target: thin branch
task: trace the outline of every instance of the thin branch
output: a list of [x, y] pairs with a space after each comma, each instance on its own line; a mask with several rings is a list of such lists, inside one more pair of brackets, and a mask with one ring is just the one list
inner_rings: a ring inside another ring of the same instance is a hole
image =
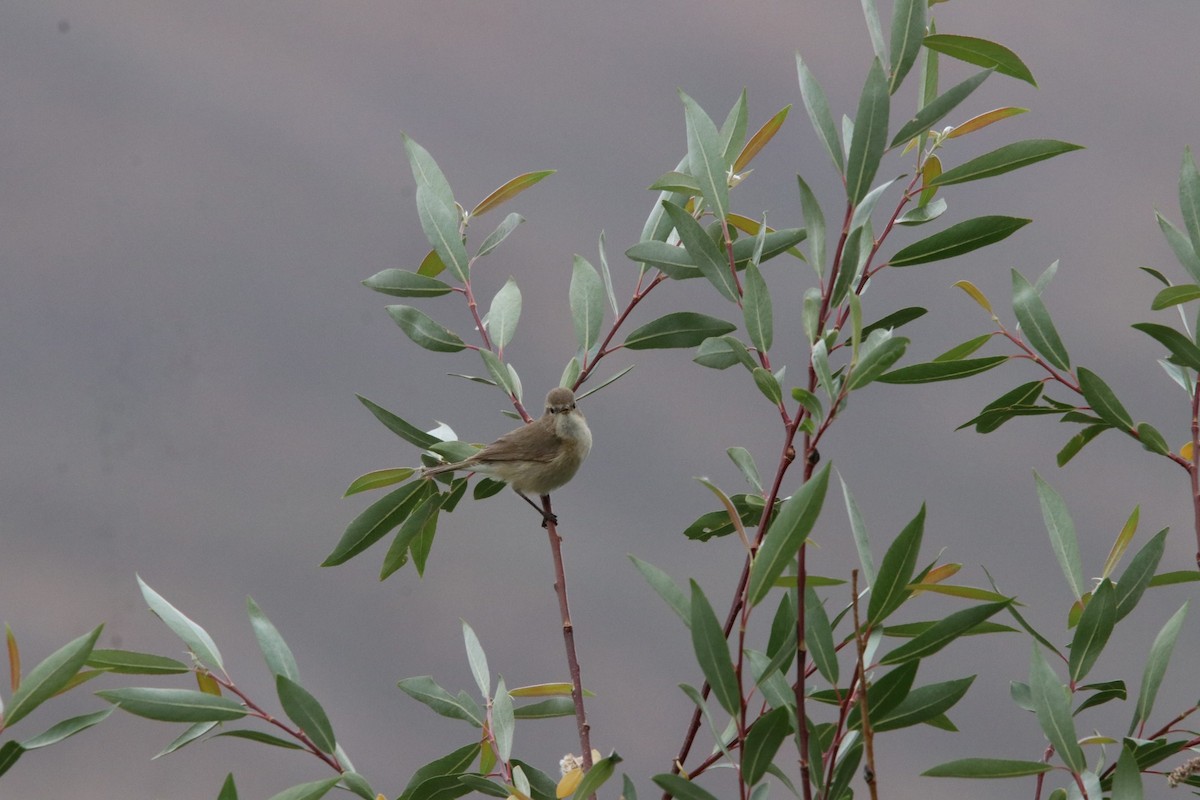
[[874, 753], [874, 733], [869, 716], [867, 682], [864, 662], [865, 638], [859, 615], [858, 570], [854, 568], [851, 572], [853, 619], [854, 621], [857, 658], [857, 669], [859, 677], [859, 702], [862, 731], [864, 742], [866, 763], [864, 767], [864, 779], [868, 787], [872, 800], [878, 800], [876, 780], [877, 776]]

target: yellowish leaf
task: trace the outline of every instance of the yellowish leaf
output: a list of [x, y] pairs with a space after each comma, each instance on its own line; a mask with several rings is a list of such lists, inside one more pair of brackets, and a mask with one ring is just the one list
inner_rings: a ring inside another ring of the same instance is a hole
[[945, 138], [949, 139], [959, 137], [980, 129], [1000, 120], [1026, 112], [1028, 109], [1016, 107], [1002, 107], [979, 115], [955, 127]]
[[417, 274], [427, 277], [435, 277], [445, 270], [445, 266], [440, 257], [435, 250], [430, 250], [424, 258], [418, 268]]
[[1106, 578], [1110, 576], [1128, 547], [1136, 531], [1139, 519], [1140, 506], [1135, 506], [1131, 514], [1114, 542], [1104, 565], [1101, 578]]
[[967, 280], [956, 281], [954, 285], [968, 294], [973, 299], [985, 310], [990, 314], [994, 314], [991, 304], [987, 297], [974, 284]]
[[555, 170], [545, 170], [526, 173], [513, 178], [492, 192], [471, 211], [472, 217], [481, 215], [492, 209], [542, 180], [555, 172]]
[[560, 800], [573, 795], [581, 782], [583, 777], [583, 771], [581, 767], [576, 767], [565, 774], [556, 786], [556, 797]]
[[931, 155], [926, 160], [922, 169], [922, 191], [919, 199], [918, 206], [926, 206], [933, 198], [937, 191], [937, 187], [928, 185], [936, 178], [942, 174], [942, 165], [940, 159], [935, 155]]
[[200, 691], [208, 694], [219, 696], [222, 694], [220, 685], [210, 673], [201, 671], [197, 671], [196, 676], [198, 687]]
[[746, 143], [733, 165], [732, 171], [736, 173], [741, 172], [749, 163], [765, 146], [779, 130], [786, 118], [791, 108], [790, 104], [782, 109], [762, 126]]
[[11, 692], [15, 693], [18, 689], [21, 681], [21, 670], [19, 649], [13, 632], [7, 622], [5, 625], [7, 650], [9, 663]]
[[1193, 444], [1189, 441], [1184, 444], [1179, 450], [1181, 457], [1188, 461], [1193, 461]]

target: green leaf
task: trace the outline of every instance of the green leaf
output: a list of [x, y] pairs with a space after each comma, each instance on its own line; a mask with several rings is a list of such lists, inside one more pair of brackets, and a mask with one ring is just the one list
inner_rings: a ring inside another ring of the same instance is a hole
[[588, 353], [598, 342], [604, 314], [604, 290], [602, 278], [594, 267], [583, 257], [575, 254], [569, 293], [569, 302], [577, 340], [581, 352]]
[[397, 269], [386, 269], [361, 282], [368, 288], [387, 295], [403, 297], [431, 297], [443, 295], [453, 290], [451, 286], [439, 280], [414, 272]]
[[899, 0], [894, 5], [890, 32], [891, 72], [889, 86], [889, 93], [894, 94], [911, 68], [921, 48], [925, 31], [925, 17], [927, 0]]
[[442, 202], [449, 205], [454, 205], [454, 198], [450, 186], [441, 170], [428, 151], [405, 134], [401, 133], [407, 157], [417, 186], [428, 186], [436, 197]]
[[923, 534], [926, 510], [923, 503], [918, 513], [905, 527], [888, 548], [881, 563], [876, 582], [872, 584], [866, 619], [876, 627], [912, 594], [908, 587], [912, 580]]
[[475, 258], [481, 258], [489, 253], [502, 243], [525, 219], [517, 213], [509, 213], [493, 232], [488, 235], [480, 246]]
[[520, 317], [522, 306], [521, 293], [514, 279], [510, 277], [492, 299], [487, 318], [487, 328], [495, 345], [502, 351], [511, 341]]
[[719, 137], [722, 143], [722, 162], [726, 165], [732, 165], [737, 154], [743, 146], [748, 125], [748, 115], [747, 92], [744, 88], [727, 116], [719, 131]]
[[924, 38], [924, 47], [975, 65], [995, 70], [1001, 73], [1036, 86], [1034, 79], [1028, 68], [1015, 53], [999, 44], [980, 38], [948, 34], [930, 34]]
[[770, 292], [758, 268], [752, 263], [746, 266], [743, 286], [744, 290], [744, 314], [746, 327], [751, 343], [762, 353], [769, 351], [773, 342], [773, 316]]
[[629, 259], [656, 267], [673, 280], [683, 280], [702, 277], [702, 274], [689, 254], [683, 247], [660, 241], [644, 241], [630, 247], [625, 253]]
[[1151, 306], [1152, 310], [1159, 310], [1194, 300], [1200, 299], [1200, 285], [1194, 284], [1184, 284], [1175, 286], [1170, 286], [1162, 290], [1155, 296]]
[[87, 666], [116, 674], [133, 674], [156, 675], [179, 674], [190, 672], [190, 667], [178, 660], [162, 656], [131, 651], [106, 649], [93, 649], [85, 662]]
[[875, 0], [861, 0], [860, 4], [863, 11], [874, 54], [882, 61], [887, 60], [887, 50], [883, 40], [882, 27], [876, 6]]
[[[830, 156], [839, 175], [843, 175], [845, 171], [842, 148], [824, 91], [797, 52], [796, 61], [799, 84], [804, 104], [814, 130]], [[813, 227], [806, 212], [805, 218], [809, 228]], [[815, 265], [821, 266], [822, 262], [818, 260]]]
[[825, 267], [826, 227], [824, 216], [818, 201], [811, 189], [801, 176], [797, 175], [802, 211], [808, 238], [810, 242], [810, 256], [813, 267], [817, 270], [818, 276], [822, 274]]
[[491, 696], [491, 680], [486, 655], [478, 638], [474, 631], [466, 621], [462, 619], [462, 628], [465, 646], [471, 671], [482, 696], [486, 698]]
[[595, 794], [598, 789], [612, 776], [616, 764], [624, 760], [615, 752], [601, 759], [593, 764], [592, 769], [587, 772], [577, 788], [573, 796], [574, 800], [585, 800]]
[[638, 328], [627, 336], [624, 347], [633, 350], [658, 349], [691, 347], [701, 344], [705, 339], [729, 333], [736, 329], [735, 325], [707, 315], [693, 312], [675, 312], [659, 318]]
[[[33, 750], [61, 742], [67, 738], [94, 726], [104, 720], [113, 712], [114, 708], [110, 707], [98, 711], [64, 720], [56, 724], [41, 734], [26, 740], [19, 745], [26, 751]], [[0, 774], [4, 769], [0, 768]]]
[[461, 696], [456, 698], [439, 685], [429, 676], [419, 676], [402, 679], [397, 686], [411, 697], [426, 705], [441, 716], [467, 721], [477, 727], [482, 727], [482, 720], [479, 715], [479, 709], [465, 704]]
[[[304, 749], [302, 745], [261, 731], [249, 729], [222, 731], [213, 737], [230, 737], [252, 741], [283, 749], [295, 750]], [[217, 723], [200, 723], [208, 726], [209, 731]]]
[[880, 60], [876, 58], [872, 63], [861, 94], [854, 124], [854, 134], [851, 140], [847, 159], [846, 178], [847, 195], [850, 202], [857, 205], [870, 189], [886, 145], [889, 108], [889, 95], [887, 78]]
[[402, 305], [392, 305], [385, 308], [404, 332], [413, 342], [426, 349], [437, 352], [458, 352], [466, 347], [465, 343], [455, 334], [442, 326], [427, 315], [414, 307]]
[[748, 450], [742, 447], [732, 447], [727, 449], [727, 454], [739, 469], [752, 488], [761, 493], [763, 489], [760, 476], [752, 455]]
[[512, 699], [508, 692], [503, 678], [498, 678], [497, 682], [496, 693], [492, 701], [491, 727], [496, 741], [496, 754], [501, 762], [508, 762], [511, 756], [515, 723], [515, 718]]
[[417, 480], [398, 488], [372, 504], [350, 523], [330, 555], [322, 562], [321, 566], [334, 566], [342, 564], [361, 553], [403, 522], [424, 498], [432, 485], [428, 480]]
[[1013, 310], [1030, 345], [1051, 364], [1063, 370], [1069, 369], [1069, 356], [1056, 330], [1049, 313], [1036, 290], [1015, 268], [1011, 271], [1012, 279]]
[[992, 177], [1042, 161], [1067, 152], [1083, 149], [1081, 145], [1056, 140], [1040, 139], [1034, 139], [1014, 142], [971, 160], [959, 166], [943, 172], [930, 182], [930, 186], [947, 186]]
[[436, 759], [422, 766], [414, 772], [399, 800], [411, 800], [423, 782], [442, 776], [455, 776], [469, 769], [480, 752], [480, 744], [476, 742], [458, 749]]
[[991, 215], [974, 218], [954, 224], [944, 230], [902, 248], [889, 259], [888, 264], [893, 267], [903, 267], [932, 262], [958, 256], [1001, 241], [1028, 224], [1032, 220], [996, 215]]
[[767, 769], [773, 762], [776, 752], [791, 731], [790, 710], [786, 708], [775, 708], [757, 719], [747, 734], [743, 745], [741, 766], [742, 778], [747, 785], [753, 786], [763, 778]]
[[[859, 361], [850, 372], [848, 387], [851, 391], [864, 387], [878, 378], [897, 361], [903, 356], [909, 342], [905, 337], [892, 337], [888, 331], [873, 331], [865, 344]], [[877, 340], [873, 345], [873, 340]]]
[[772, 404], [779, 405], [782, 401], [782, 389], [776, 376], [769, 371], [761, 367], [755, 367], [752, 372], [752, 376], [758, 389]]
[[1180, 206], [1186, 228], [1194, 251], [1200, 252], [1200, 176], [1190, 148], [1185, 148], [1180, 172], [1179, 185], [1179, 194]]
[[1153, 323], [1136, 323], [1131, 326], [1149, 335], [1157, 340], [1166, 347], [1171, 354], [1169, 360], [1174, 364], [1200, 370], [1200, 349], [1188, 337], [1176, 330], [1167, 326]]
[[567, 697], [552, 697], [544, 700], [515, 708], [514, 713], [516, 719], [544, 719], [571, 716], [575, 713], [574, 701]]
[[577, 395], [576, 399], [581, 400], [601, 390], [615, 382], [630, 372], [635, 368], [636, 364], [631, 365], [620, 371], [609, 378], [588, 390]]
[[702, 196], [702, 192], [698, 181], [689, 174], [675, 171], [670, 171], [659, 177], [647, 188], [651, 190], [657, 190], [665, 192], [672, 192], [683, 193], [696, 196]]
[[878, 661], [882, 664], [892, 664], [924, 658], [942, 649], [974, 627], [1009, 605], [1011, 601], [1006, 600], [1001, 602], [982, 604], [952, 613], [936, 623], [904, 644], [891, 651]]
[[1144, 794], [1140, 774], [1140, 770], [1132, 749], [1124, 745], [1121, 749], [1113, 776], [1112, 785], [1112, 797], [1121, 800], [1143, 800]]
[[932, 360], [935, 362], [944, 362], [959, 361], [964, 359], [975, 352], [990, 341], [994, 334], [988, 333], [971, 339], [956, 346], [944, 352]]
[[314, 696], [298, 683], [285, 675], [275, 674], [277, 694], [284, 712], [313, 742], [324, 753], [333, 753], [337, 745], [332, 727], [326, 713]]
[[869, 538], [861, 513], [847, 484], [839, 475], [845, 504], [852, 535], [858, 555], [862, 572], [866, 586], [876, 587], [876, 573], [870, 550]]
[[1115, 621], [1120, 621], [1136, 606], [1158, 567], [1165, 549], [1165, 541], [1168, 531], [1165, 527], [1148, 540], [1131, 560], [1117, 581], [1115, 593]]
[[602, 230], [599, 236], [598, 245], [598, 251], [600, 262], [600, 268], [606, 293], [609, 303], [614, 315], [619, 315], [619, 310], [612, 281], [611, 272], [607, 261], [604, 230]]
[[805, 596], [805, 619], [804, 634], [806, 644], [821, 675], [832, 685], [836, 686], [839, 675], [836, 646], [833, 637], [832, 628], [824, 607], [812, 587], [806, 587]]
[[157, 688], [132, 688], [98, 691], [98, 696], [134, 715], [159, 721], [187, 723], [236, 720], [245, 716], [248, 712], [237, 700], [193, 690]]
[[356, 395], [362, 404], [382, 423], [391, 431], [410, 443], [422, 449], [426, 449], [442, 440], [417, 428], [401, 418], [364, 397], [360, 395]]
[[461, 220], [460, 212], [455, 205], [443, 202], [428, 185], [418, 185], [416, 191], [416, 200], [421, 226], [426, 238], [444, 265], [450, 269], [459, 280], [465, 283], [469, 280], [469, 260], [460, 230]]
[[1134, 716], [1129, 728], [1131, 734], [1138, 726], [1149, 719], [1155, 700], [1188, 609], [1189, 602], [1184, 603], [1159, 631], [1147, 655], [1141, 686]]
[[1031, 761], [984, 758], [967, 758], [947, 762], [920, 773], [926, 777], [975, 778], [1011, 778], [1043, 774], [1055, 768], [1051, 764], [1040, 761]]
[[904, 124], [894, 137], [889, 145], [889, 149], [897, 147], [926, 132], [947, 115], [974, 91], [992, 72], [984, 70], [956, 85], [924, 106], [908, 121]]
[[718, 248], [715, 242], [693, 217], [680, 207], [668, 201], [664, 201], [664, 207], [672, 221], [688, 255], [695, 266], [714, 286], [722, 296], [731, 301], [737, 301], [738, 296], [732, 272], [727, 259]]
[[277, 629], [251, 597], [247, 597], [247, 612], [257, 641], [265, 661], [272, 674], [285, 676], [294, 681], [299, 680], [298, 667], [292, 652]]
[[731, 715], [737, 714], [741, 705], [741, 693], [737, 676], [721, 624], [699, 585], [692, 579], [691, 584], [691, 627], [693, 648], [698, 662], [704, 675], [719, 703]]
[[862, 336], [867, 337], [875, 330], [893, 330], [923, 316], [927, 313], [927, 309], [919, 307], [906, 307], [893, 312], [878, 320], [865, 326], [862, 331]]
[[0, 777], [11, 768], [25, 751], [21, 744], [15, 741], [8, 741], [0, 745]]
[[1045, 659], [1040, 646], [1034, 644], [1032, 651], [1030, 678], [1031, 697], [1039, 724], [1047, 738], [1059, 756], [1072, 772], [1079, 773], [1087, 768], [1086, 759], [1078, 743], [1070, 708], [1070, 695], [1067, 687], [1063, 685]]
[[323, 797], [341, 781], [341, 775], [335, 777], [306, 783], [294, 786], [271, 797], [270, 800], [318, 800]]
[[155, 615], [177, 636], [184, 642], [188, 649], [199, 662], [210, 669], [223, 671], [224, 667], [220, 653], [215, 643], [205, 629], [180, 612], [147, 584], [137, 575], [138, 585], [144, 600]]
[[[1156, 211], [1156, 219], [1162, 232], [1178, 261], [1185, 269], [1193, 281], [1200, 282], [1200, 260], [1190, 238], [1178, 230], [1173, 224]], [[1161, 278], [1161, 273], [1154, 272], [1163, 282], [1168, 283], [1165, 279]]]
[[[439, 510], [448, 500], [446, 496], [436, 493], [424, 495], [403, 521], [384, 558], [380, 571], [380, 581], [384, 580], [405, 565], [411, 551], [419, 573], [423, 571], [423, 561], [418, 558], [420, 543], [423, 537], [433, 535]], [[480, 494], [479, 487], [484, 484], [482, 480], [476, 487], [476, 494]], [[503, 483], [496, 491], [503, 489]]]
[[[151, 759], [154, 760], [177, 751], [190, 744], [199, 740], [217, 727], [221, 723], [214, 721], [195, 723], [189, 726], [169, 743]], [[303, 749], [298, 745], [293, 745], [289, 743], [284, 744], [292, 749]], [[239, 732], [231, 732], [217, 735], [229, 735], [236, 736]]]
[[352, 481], [342, 496], [348, 497], [361, 492], [382, 488], [404, 482], [414, 475], [417, 470], [410, 468], [392, 468], [388, 469], [378, 470], [360, 476]]
[[653, 776], [652, 781], [678, 800], [718, 800], [715, 796], [695, 783], [678, 775], [665, 773]]
[[906, 693], [901, 701], [885, 714], [877, 716], [872, 712], [872, 727], [877, 732], [900, 729], [927, 722], [943, 714], [952, 707], [966, 694], [973, 682], [975, 676], [941, 682], [916, 688]]
[[1126, 431], [1133, 429], [1134, 425], [1132, 418], [1107, 385], [1099, 376], [1083, 367], [1078, 367], [1077, 373], [1081, 391], [1085, 399], [1097, 416], [1114, 427]]
[[930, 202], [911, 209], [902, 214], [897, 220], [897, 224], [908, 226], [920, 225], [937, 219], [947, 210], [948, 205], [944, 198], [938, 198]]
[[1056, 463], [1061, 468], [1073, 458], [1087, 444], [1098, 435], [1110, 427], [1106, 424], [1098, 424], [1088, 426], [1072, 437], [1056, 456]]
[[819, 516], [828, 484], [829, 468], [828, 462], [808, 480], [794, 495], [787, 499], [773, 519], [751, 566], [747, 598], [751, 605], [756, 605], [762, 601], [786, 566], [794, 561], [799, 548], [807, 538]]
[[1065, 504], [1060, 495], [1034, 471], [1034, 475], [1045, 525], [1049, 535], [1052, 547], [1074, 596], [1078, 601], [1086, 590], [1082, 572], [1079, 548], [1075, 527]]
[[1079, 682], [1087, 675], [1107, 643], [1117, 620], [1115, 594], [1112, 582], [1105, 579], [1094, 592], [1079, 618], [1071, 644], [1068, 672], [1073, 683]]
[[691, 626], [691, 607], [689, 598], [670, 577], [667, 573], [657, 567], [629, 554], [630, 559], [649, 584], [654, 590], [683, 621], [686, 625]]
[[542, 170], [522, 174], [511, 179], [492, 192], [471, 211], [471, 217], [480, 216], [551, 175], [555, 173], [555, 170]]
[[710, 208], [718, 219], [723, 219], [729, 211], [729, 194], [727, 172], [728, 166], [725, 162], [720, 135], [713, 121], [691, 97], [680, 90], [679, 94], [684, 106], [687, 132], [689, 173], [695, 177]]

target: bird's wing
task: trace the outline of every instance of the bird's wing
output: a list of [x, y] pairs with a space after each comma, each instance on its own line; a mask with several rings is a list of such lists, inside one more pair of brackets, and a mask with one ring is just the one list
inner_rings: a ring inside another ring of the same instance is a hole
[[[532, 432], [527, 426], [503, 435], [482, 450], [475, 456], [475, 460], [480, 462], [497, 461], [528, 461], [546, 463], [552, 461], [559, 450], [557, 437], [531, 436]], [[540, 446], [532, 443], [537, 440], [541, 440]]]

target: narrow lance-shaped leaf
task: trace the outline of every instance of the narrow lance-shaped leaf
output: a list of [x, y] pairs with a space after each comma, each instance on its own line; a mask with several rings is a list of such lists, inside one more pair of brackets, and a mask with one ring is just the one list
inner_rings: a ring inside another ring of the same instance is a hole
[[276, 687], [281, 706], [287, 715], [313, 742], [323, 752], [332, 753], [336, 747], [336, 742], [328, 716], [315, 697], [302, 686], [284, 675], [276, 674]]
[[1047, 140], [1038, 139], [1020, 141], [1006, 145], [969, 161], [957, 167], [945, 171], [930, 181], [930, 185], [941, 186], [956, 184], [992, 177], [1042, 161], [1067, 152], [1083, 149], [1081, 145], [1055, 140]]
[[906, 587], [911, 583], [923, 535], [926, 510], [923, 504], [918, 513], [905, 527], [888, 548], [881, 563], [876, 581], [871, 587], [871, 594], [867, 612], [867, 619], [876, 626], [905, 601], [912, 591]]
[[682, 208], [664, 200], [664, 206], [675, 227], [684, 246], [695, 266], [714, 286], [723, 297], [735, 303], [738, 299], [738, 293], [728, 261], [712, 239], [696, 220]]
[[771, 295], [759, 269], [751, 262], [746, 268], [744, 279], [744, 314], [746, 327], [750, 340], [761, 353], [769, 352], [773, 342], [773, 319]]
[[955, 108], [981, 84], [990, 75], [990, 71], [984, 71], [964, 80], [933, 100], [917, 112], [917, 114], [902, 126], [890, 143], [889, 148], [894, 148], [927, 131]]
[[65, 688], [85, 664], [103, 628], [99, 626], [90, 632], [75, 639], [58, 649], [31, 670], [23, 679], [12, 697], [3, 719], [4, 726], [8, 728], [26, 716], [44, 701]]
[[881, 664], [896, 664], [927, 657], [939, 651], [978, 625], [1009, 605], [1011, 601], [1007, 600], [978, 605], [949, 614], [909, 641], [891, 651], [880, 659]]
[[791, 497], [785, 502], [773, 519], [767, 533], [751, 567], [748, 590], [748, 599], [751, 605], [756, 605], [763, 600], [788, 563], [795, 558], [799, 548], [807, 538], [819, 515], [827, 488], [829, 475], [829, 463], [818, 471]]
[[553, 174], [556, 170], [542, 170], [522, 174], [509, 180], [485, 197], [471, 212], [472, 217], [480, 216]]
[[805, 600], [805, 642], [821, 675], [832, 685], [837, 685], [839, 670], [836, 647], [833, 637], [831, 625], [825, 610], [816, 593], [811, 587], [806, 587]]
[[219, 650], [207, 631], [174, 607], [137, 575], [138, 584], [143, 597], [152, 612], [162, 620], [165, 625], [182, 640], [196, 659], [205, 666], [211, 669], [224, 671], [223, 663]]
[[1064, 762], [1072, 772], [1078, 773], [1087, 768], [1087, 762], [1078, 743], [1070, 707], [1070, 697], [1067, 687], [1063, 685], [1045, 659], [1040, 646], [1035, 643], [1032, 649], [1030, 676], [1031, 697], [1039, 724], [1048, 739]]
[[602, 279], [594, 267], [583, 256], [575, 255], [569, 292], [569, 302], [577, 340], [580, 350], [585, 353], [589, 352], [598, 341], [604, 313], [604, 291]]
[[1151, 310], [1159, 310], [1194, 300], [1200, 299], [1200, 286], [1193, 284], [1166, 287], [1158, 293], [1153, 300], [1151, 306]]
[[476, 255], [477, 259], [486, 255], [497, 247], [524, 221], [523, 217], [516, 213], [510, 213], [483, 241]]
[[822, 276], [825, 267], [826, 227], [824, 216], [818, 201], [811, 189], [801, 176], [797, 175], [801, 202], [801, 206], [810, 245], [810, 258], [812, 265], [817, 272], [818, 276]]
[[839, 175], [844, 174], [845, 170], [842, 148], [824, 91], [798, 53], [796, 53], [796, 62], [800, 88], [804, 104], [815, 132], [829, 154]]
[[925, 30], [925, 17], [927, 0], [897, 0], [893, 8], [890, 36], [891, 68], [889, 87], [889, 93], [894, 94], [911, 68], [921, 48]]
[[496, 739], [497, 749], [496, 756], [503, 762], [509, 762], [511, 755], [515, 725], [515, 714], [512, 699], [508, 692], [503, 678], [499, 678], [497, 682], [496, 693], [492, 701], [492, 728]]
[[490, 696], [491, 690], [491, 678], [486, 655], [478, 638], [473, 629], [464, 619], [462, 627], [465, 646], [471, 671], [482, 696], [486, 698]]
[[922, 775], [928, 777], [972, 778], [1008, 778], [1029, 776], [1043, 774], [1056, 768], [1052, 765], [1041, 761], [1030, 761], [1003, 759], [977, 758], [967, 758], [944, 763], [925, 771]]
[[1083, 396], [1097, 416], [1117, 428], [1128, 431], [1134, 427], [1133, 419], [1108, 386], [1098, 375], [1083, 367], [1078, 367], [1077, 374]]
[[391, 431], [412, 444], [422, 449], [426, 449], [440, 441], [437, 437], [423, 431], [366, 398], [360, 395], [356, 395], [362, 404], [382, 423]]
[[430, 297], [443, 295], [453, 290], [451, 286], [439, 280], [414, 272], [396, 269], [386, 269], [363, 281], [363, 285], [376, 291], [387, 295], [405, 297]]
[[691, 624], [691, 607], [689, 598], [670, 577], [667, 573], [657, 567], [630, 554], [630, 559], [653, 589], [682, 620], [689, 628]]
[[723, 164], [731, 165], [746, 139], [746, 133], [748, 125], [748, 115], [747, 90], [743, 88], [718, 132], [722, 147], [721, 151]]
[[999, 44], [979, 38], [949, 34], [932, 34], [924, 37], [924, 46], [928, 48], [972, 64], [992, 69], [1036, 86], [1034, 79], [1028, 68], [1014, 52]]
[[397, 324], [413, 342], [426, 349], [437, 352], [457, 352], [465, 349], [466, 345], [459, 337], [416, 308], [403, 305], [393, 305], [386, 308]]
[[1008, 360], [1009, 356], [989, 356], [980, 358], [930, 362], [905, 366], [879, 376], [877, 380], [883, 383], [894, 384], [917, 384], [959, 379], [972, 376], [991, 369]]
[[771, 118], [754, 134], [749, 139], [733, 163], [732, 171], [739, 174], [766, 145], [772, 139], [782, 126], [790, 111], [792, 105], [785, 106]]
[[1028, 224], [1032, 220], [996, 215], [988, 215], [967, 220], [955, 224], [937, 233], [904, 247], [887, 261], [891, 267], [901, 267], [927, 263], [957, 256], [1001, 241]]
[[1189, 146], [1185, 151], [1181, 167], [1179, 183], [1179, 194], [1180, 206], [1186, 228], [1194, 251], [1200, 252], [1200, 174]]
[[1013, 310], [1030, 345], [1043, 357], [1054, 366], [1064, 370], [1069, 369], [1070, 363], [1069, 356], [1053, 323], [1049, 313], [1035, 288], [1015, 269], [1011, 271], [1012, 279]]
[[945, 136], [946, 140], [960, 137], [981, 129], [998, 121], [1027, 112], [1027, 108], [1013, 107], [1002, 107], [976, 116], [956, 126]]
[[416, 199], [421, 226], [429, 243], [434, 249], [444, 265], [450, 269], [459, 280], [465, 283], [469, 278], [469, 261], [460, 230], [461, 217], [457, 206], [443, 202], [428, 185], [418, 185], [416, 192]]
[[510, 277], [492, 299], [487, 318], [487, 327], [494, 345], [501, 350], [511, 342], [520, 317], [522, 306], [521, 293], [514, 279]]
[[137, 716], [160, 721], [189, 723], [216, 721], [230, 721], [243, 718], [248, 712], [238, 701], [226, 697], [193, 690], [156, 688], [124, 688], [97, 692], [98, 696]]
[[880, 61], [877, 57], [873, 62], [864, 85], [854, 123], [854, 131], [847, 160], [846, 181], [847, 194], [850, 202], [857, 204], [869, 191], [886, 145], [889, 110], [889, 99], [887, 79]]
[[[1156, 218], [1161, 231], [1179, 262], [1185, 269], [1194, 282], [1200, 283], [1200, 258], [1189, 237], [1185, 235], [1160, 213], [1156, 212]], [[1164, 284], [1167, 281], [1163, 277]]]
[[727, 171], [719, 132], [711, 119], [691, 97], [680, 90], [679, 94], [684, 105], [687, 130], [689, 171], [698, 181], [709, 207], [720, 220], [729, 212], [729, 197]]
[[1135, 713], [1129, 728], [1131, 735], [1138, 725], [1148, 720], [1177, 639], [1190, 603], [1186, 603], [1171, 617], [1158, 633], [1147, 655], [1143, 676]]
[[598, 245], [598, 251], [600, 263], [600, 268], [608, 300], [614, 315], [619, 315], [619, 309], [613, 285], [610, 268], [607, 261], [605, 241], [605, 232], [602, 230], [599, 236]]
[[776, 753], [791, 730], [788, 708], [775, 708], [757, 719], [747, 735], [742, 750], [742, 779], [748, 785], [755, 785], [761, 780], [773, 762]]
[[691, 347], [701, 344], [705, 339], [729, 333], [737, 328], [733, 324], [710, 316], [693, 312], [674, 312], [644, 325], [630, 333], [623, 344], [626, 348], [634, 350]]
[[251, 597], [247, 597], [247, 612], [258, 643], [266, 664], [273, 674], [285, 676], [294, 681], [299, 680], [298, 667], [290, 649], [277, 629]]
[[1193, 369], [1200, 370], [1200, 349], [1185, 335], [1170, 327], [1154, 323], [1134, 323], [1133, 327], [1153, 337], [1166, 347], [1170, 353], [1170, 362]]
[[1072, 682], [1078, 682], [1085, 678], [1106, 645], [1117, 620], [1116, 615], [1116, 603], [1114, 587], [1111, 581], [1105, 579], [1094, 592], [1078, 621], [1071, 645], [1069, 663], [1069, 672]]
[[875, 0], [860, 0], [860, 4], [863, 11], [868, 32], [875, 55], [882, 62], [886, 62], [888, 57], [881, 24]]
[[[887, 332], [878, 330], [872, 332], [863, 348], [863, 354], [851, 373], [849, 379], [849, 389], [854, 390], [862, 388], [877, 379], [898, 360], [903, 356], [909, 342], [905, 337], [893, 337]], [[877, 344], [872, 344], [872, 339], [880, 339]]]
[[1135, 607], [1152, 579], [1164, 552], [1168, 529], [1164, 528], [1152, 537], [1135, 555], [1119, 578], [1115, 593], [1116, 618], [1119, 622]]
[[1034, 471], [1034, 475], [1043, 516], [1053, 549], [1073, 594], [1077, 600], [1081, 598], [1085, 590], [1078, 541], [1074, 524], [1060, 495]]
[[414, 481], [393, 491], [371, 505], [350, 523], [331, 554], [322, 562], [322, 566], [334, 566], [342, 564], [365, 550], [404, 521], [429, 490], [430, 481]]
[[738, 713], [741, 702], [741, 692], [723, 630], [712, 608], [699, 585], [692, 579], [691, 584], [691, 626], [693, 646], [697, 660], [719, 703], [730, 715]]

